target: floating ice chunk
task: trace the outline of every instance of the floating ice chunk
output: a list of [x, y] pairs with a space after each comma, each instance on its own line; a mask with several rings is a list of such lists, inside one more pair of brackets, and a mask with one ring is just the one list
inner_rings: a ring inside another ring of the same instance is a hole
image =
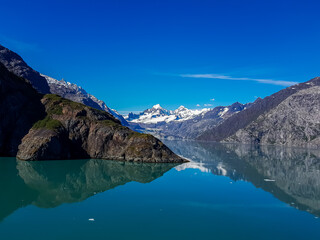
[[275, 182], [275, 180], [273, 179], [264, 179], [264, 181], [269, 182]]
[[89, 218], [88, 221], [95, 221], [95, 219], [93, 218]]

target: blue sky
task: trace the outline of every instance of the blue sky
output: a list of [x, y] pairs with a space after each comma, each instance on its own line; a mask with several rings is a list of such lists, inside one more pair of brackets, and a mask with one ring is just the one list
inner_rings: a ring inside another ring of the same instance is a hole
[[66, 80], [80, 85], [90, 93], [103, 100], [111, 107], [121, 111], [142, 110], [158, 103], [167, 108], [172, 109], [182, 105], [191, 108], [203, 107], [203, 104], [216, 106], [230, 104], [236, 101], [244, 103], [254, 101], [256, 97], [265, 97], [295, 82], [302, 82], [319, 75], [320, 35], [319, 1], [272, 1], [211, 0], [191, 1], [184, 0], [120, 1], [115, 0], [103, 1], [23, 1], [1, 0], [1, 19], [0, 43], [18, 53], [35, 69], [54, 78]]

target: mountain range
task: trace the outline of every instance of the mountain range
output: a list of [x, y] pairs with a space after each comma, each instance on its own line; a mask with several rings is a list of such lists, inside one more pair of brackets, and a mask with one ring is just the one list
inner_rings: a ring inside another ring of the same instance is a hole
[[[238, 142], [250, 144], [268, 144], [320, 148], [320, 78], [315, 78], [309, 81], [286, 88], [263, 99], [259, 98], [253, 103], [242, 104], [237, 102], [229, 106], [219, 106], [212, 109], [207, 108], [192, 110], [181, 106], [175, 110], [168, 110], [163, 108], [158, 104], [140, 113], [130, 113], [125, 117], [109, 107], [102, 101], [93, 96], [77, 85], [61, 80], [60, 81], [40, 73], [28, 66], [19, 55], [0, 45], [0, 63], [12, 73], [28, 82], [41, 94], [55, 94], [75, 102], [81, 103], [89, 107], [100, 110], [110, 114], [119, 120], [121, 124], [139, 132], [150, 133], [158, 138], [181, 139], [192, 139], [204, 141], [229, 142]], [[29, 119], [32, 123], [34, 117], [39, 117], [37, 112]], [[18, 136], [20, 130], [16, 130]], [[27, 115], [32, 113], [33, 109]]]
[[155, 105], [151, 108], [144, 111], [138, 114], [130, 113], [129, 113], [127, 117], [124, 118], [129, 121], [134, 123], [149, 124], [153, 124], [161, 122], [165, 122], [168, 123], [174, 121], [183, 121], [194, 118], [196, 116], [202, 114], [203, 114], [211, 109], [207, 108], [206, 108], [199, 110], [192, 110], [188, 109], [183, 106], [181, 106], [177, 109], [173, 111], [167, 110], [161, 107], [160, 104], [156, 104], [158, 105]]
[[259, 99], [253, 103], [251, 107], [229, 118], [215, 127], [205, 132], [197, 138], [200, 140], [209, 141], [238, 142], [250, 144], [268, 144], [317, 148], [320, 147], [320, 78], [317, 77], [309, 81], [291, 86], [263, 99]]
[[193, 110], [188, 109], [181, 105], [177, 110], [170, 111], [163, 108], [158, 104], [138, 114], [130, 113], [125, 117], [129, 124], [133, 128], [138, 128], [143, 131], [150, 133], [160, 138], [181, 139], [194, 139], [201, 135], [204, 132], [210, 129], [224, 121], [230, 117], [250, 107], [253, 104], [242, 104], [238, 102], [231, 105], [223, 107], [223, 106], [216, 107], [212, 109], [208, 108]]

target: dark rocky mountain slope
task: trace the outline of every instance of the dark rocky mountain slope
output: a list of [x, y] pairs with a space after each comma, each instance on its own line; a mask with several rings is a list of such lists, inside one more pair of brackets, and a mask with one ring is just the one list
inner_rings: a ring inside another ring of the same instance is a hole
[[1, 63], [11, 72], [20, 77], [22, 77], [28, 80], [37, 91], [44, 94], [50, 93], [50, 89], [48, 84], [46, 80], [43, 76], [40, 75], [40, 73], [34, 70], [29, 66], [25, 63], [25, 62], [19, 55], [12, 51], [0, 45], [0, 63]]
[[111, 114], [121, 121], [122, 124], [127, 126], [128, 124], [126, 120], [119, 114], [114, 110], [110, 109], [104, 102], [98, 99], [92, 95], [88, 93], [82, 88], [74, 84], [67, 82], [63, 80], [59, 81], [45, 75], [41, 74], [30, 67], [19, 55], [12, 51], [0, 45], [0, 62], [11, 72], [18, 76], [28, 80], [37, 91], [44, 94], [52, 93], [73, 101], [78, 102], [97, 109], [103, 110]]
[[44, 106], [40, 103], [41, 96], [36, 90], [32, 88], [30, 84], [10, 72], [0, 63], [0, 155], [15, 156], [22, 138], [26, 135], [35, 122], [45, 116]]
[[36, 92], [28, 82], [10, 72], [0, 63], [0, 109], [1, 113], [0, 126], [0, 156], [16, 156], [21, 159], [26, 160], [64, 159], [83, 158], [97, 158], [121, 160], [151, 162], [183, 162], [185, 160], [177, 156], [160, 141], [152, 136], [135, 132], [121, 125], [120, 121], [116, 119], [109, 113], [89, 107], [80, 103], [76, 103], [52, 94], [42, 95]]

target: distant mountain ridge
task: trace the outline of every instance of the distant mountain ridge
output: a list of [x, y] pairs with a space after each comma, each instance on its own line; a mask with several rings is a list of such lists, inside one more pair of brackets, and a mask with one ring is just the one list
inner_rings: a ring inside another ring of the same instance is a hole
[[138, 114], [130, 113], [126, 118], [132, 128], [140, 127], [142, 131], [149, 133], [161, 138], [182, 139], [195, 139], [207, 130], [212, 128], [227, 119], [231, 116], [251, 106], [251, 103], [247, 104], [242, 104], [237, 102], [227, 107], [220, 106], [213, 109], [205, 108], [203, 109], [191, 110], [181, 106], [177, 109], [173, 111], [170, 111], [163, 108], [158, 104]]
[[320, 147], [320, 76], [309, 81], [291, 86], [263, 99], [258, 100], [249, 108], [236, 115], [231, 117], [219, 125], [203, 133], [198, 139], [208, 141], [238, 142], [252, 144], [271, 144], [292, 146], [309, 147], [316, 148]]
[[144, 111], [139, 114], [129, 113], [130, 114], [126, 117], [126, 120], [136, 123], [149, 124], [161, 122], [182, 121], [184, 121], [192, 118], [198, 115], [203, 114], [211, 109], [207, 108], [194, 110], [188, 109], [183, 106], [181, 106], [175, 110], [174, 111], [170, 110], [167, 110], [161, 107], [160, 104], [156, 104], [158, 105], [155, 105], [151, 108]]
[[122, 125], [128, 126], [127, 121], [119, 114], [114, 110], [110, 109], [103, 101], [98, 99], [92, 95], [87, 93], [84, 89], [80, 87], [75, 84], [70, 83], [63, 80], [60, 81], [40, 73], [36, 71], [26, 64], [24, 60], [20, 56], [14, 52], [0, 45], [0, 62], [11, 72], [20, 77], [22, 77], [29, 81], [36, 90], [41, 93], [45, 94], [49, 93], [56, 94], [67, 99], [84, 104], [91, 107], [108, 112], [121, 121]]

